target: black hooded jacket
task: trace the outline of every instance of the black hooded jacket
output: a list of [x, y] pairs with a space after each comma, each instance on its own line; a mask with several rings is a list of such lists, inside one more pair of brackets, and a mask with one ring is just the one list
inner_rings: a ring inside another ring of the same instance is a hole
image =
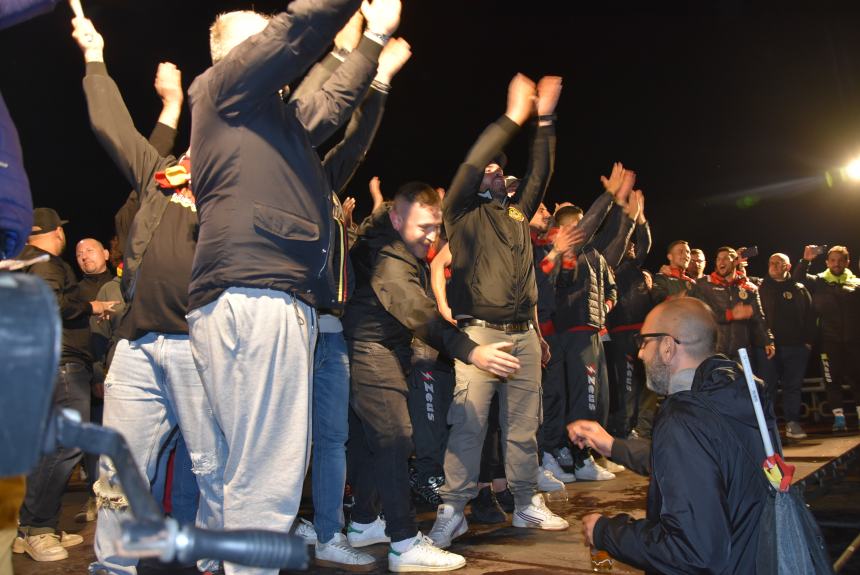
[[463, 332], [445, 320], [438, 311], [430, 286], [430, 273], [426, 262], [418, 260], [408, 249], [391, 223], [387, 206], [376, 210], [362, 225], [357, 242], [350, 252], [356, 275], [356, 290], [348, 301], [343, 321], [345, 339], [380, 343], [389, 349], [408, 348], [414, 336], [451, 357], [469, 363], [469, 354], [477, 345]]
[[[663, 404], [655, 422], [650, 456], [651, 472], [646, 519], [634, 520], [625, 514], [598, 520], [593, 533], [595, 545], [621, 560], [650, 573], [754, 573], [758, 544], [760, 517], [768, 496], [760, 463], [764, 461], [765, 455], [747, 385], [739, 365], [718, 354], [706, 360], [697, 369], [691, 390], [671, 394]], [[774, 447], [779, 445], [773, 432], [772, 407], [764, 405]]]

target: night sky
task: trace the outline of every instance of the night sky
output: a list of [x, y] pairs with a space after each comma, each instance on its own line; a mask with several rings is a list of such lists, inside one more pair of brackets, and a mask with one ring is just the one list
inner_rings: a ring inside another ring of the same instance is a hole
[[[859, 257], [860, 185], [840, 183], [828, 188], [823, 177], [860, 153], [860, 6], [821, 2], [794, 9], [780, 3], [730, 1], [665, 4], [658, 8], [603, 2], [597, 7], [562, 1], [405, 0], [400, 34], [412, 44], [413, 58], [395, 80], [378, 138], [350, 187], [362, 214], [368, 210], [367, 179], [378, 174], [388, 196], [402, 183], [415, 178], [445, 187], [481, 129], [504, 112], [507, 82], [519, 70], [536, 79], [545, 74], [563, 75], [564, 89], [559, 108], [557, 161], [546, 204], [567, 199], [586, 207], [601, 190], [599, 179], [617, 159], [637, 172], [655, 239], [650, 266], [660, 265], [668, 242], [682, 237], [705, 249], [710, 263], [718, 245], [758, 245], [763, 255], [751, 263], [752, 273], [765, 274], [765, 255], [781, 249], [797, 260], [805, 243], [846, 244]], [[113, 215], [130, 191], [90, 131], [81, 86], [83, 57], [71, 37], [70, 10], [62, 3], [54, 13], [0, 33], [0, 89], [18, 126], [36, 206], [51, 206], [72, 222], [65, 228], [71, 245], [86, 235], [106, 240], [112, 235]], [[208, 64], [208, 26], [216, 12], [251, 6], [246, 2], [83, 0], [84, 9], [106, 39], [106, 61], [141, 132], [148, 135], [161, 107], [152, 85], [158, 61], [169, 60], [181, 67], [185, 88]], [[521, 174], [525, 165], [525, 134], [508, 149], [510, 174]], [[189, 136], [187, 108], [176, 149], [185, 150]], [[285, 2], [255, 2], [254, 8], [275, 13]]]

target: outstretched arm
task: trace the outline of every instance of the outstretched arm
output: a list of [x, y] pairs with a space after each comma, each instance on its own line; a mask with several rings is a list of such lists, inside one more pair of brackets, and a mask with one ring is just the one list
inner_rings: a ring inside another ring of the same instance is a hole
[[466, 159], [460, 166], [447, 190], [443, 203], [443, 215], [446, 223], [456, 221], [476, 205], [476, 194], [485, 168], [494, 157], [498, 155], [533, 113], [534, 109], [535, 85], [530, 79], [520, 73], [511, 80], [508, 89], [506, 114], [485, 129], [468, 153]]
[[532, 218], [543, 199], [554, 169], [556, 141], [555, 136], [555, 111], [562, 88], [562, 78], [557, 76], [547, 76], [540, 79], [537, 85], [537, 101], [538, 125], [533, 137], [527, 170], [518, 192], [519, 197], [517, 202], [528, 221]]
[[163, 163], [163, 157], [136, 129], [115, 82], [108, 76], [103, 57], [104, 41], [89, 19], [75, 18], [72, 22], [74, 29], [73, 35], [83, 53], [87, 68], [83, 83], [92, 128], [97, 138], [130, 184], [142, 195], [156, 172]]

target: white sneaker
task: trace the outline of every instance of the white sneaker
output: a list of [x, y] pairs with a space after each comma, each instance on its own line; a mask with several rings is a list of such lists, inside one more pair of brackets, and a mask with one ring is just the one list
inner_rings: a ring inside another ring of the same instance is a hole
[[556, 459], [551, 453], [544, 452], [542, 457], [543, 469], [550, 472], [555, 478], [564, 483], [569, 483], [577, 481], [575, 475], [564, 471], [562, 467]]
[[317, 535], [313, 524], [309, 521], [303, 518], [299, 518], [299, 521], [296, 525], [294, 535], [302, 538], [306, 545], [313, 545], [317, 543]]
[[465, 558], [460, 555], [445, 551], [434, 546], [433, 541], [419, 532], [412, 545], [407, 551], [398, 554], [394, 549], [389, 549], [388, 560], [388, 570], [394, 572], [435, 572], [455, 570], [465, 566]]
[[538, 491], [547, 492], [565, 490], [565, 484], [554, 476], [550, 471], [545, 469], [542, 467], [538, 467], [537, 480], [537, 487]]
[[372, 525], [362, 530], [356, 527], [355, 523], [351, 522], [347, 529], [347, 538], [349, 543], [353, 548], [357, 548], [380, 543], [389, 543], [390, 539], [385, 533], [386, 525], [385, 521], [378, 516]]
[[68, 558], [68, 552], [62, 544], [59, 534], [53, 533], [48, 533], [37, 535], [31, 535], [23, 537], [16, 537], [13, 543], [12, 549], [13, 553], [27, 553], [33, 560], [42, 562], [57, 561]]
[[366, 553], [354, 549], [349, 543], [345, 535], [341, 533], [335, 533], [331, 540], [327, 543], [316, 542], [315, 547], [314, 561], [318, 566], [330, 567], [350, 571], [360, 572], [373, 571], [376, 566], [374, 557]]
[[593, 456], [588, 456], [590, 457], [583, 462], [583, 466], [575, 469], [575, 475], [578, 480], [590, 480], [597, 481], [610, 480], [615, 478], [615, 475], [597, 464], [594, 460]]
[[556, 459], [563, 468], [565, 467], [570, 468], [574, 467], [574, 463], [572, 453], [568, 447], [563, 447], [558, 450], [558, 453]]
[[437, 510], [437, 517], [433, 526], [429, 534], [429, 538], [436, 547], [440, 549], [445, 549], [449, 547], [454, 539], [467, 532], [468, 528], [467, 522], [463, 513], [455, 511], [454, 506], [447, 504], [441, 504]]
[[547, 507], [541, 494], [535, 494], [532, 498], [531, 504], [523, 508], [517, 507], [513, 515], [512, 526], [522, 528], [536, 528], [544, 530], [556, 531], [568, 529], [569, 524], [566, 520], [555, 514]]
[[598, 465], [604, 468], [611, 473], [616, 474], [625, 471], [626, 469], [624, 466], [617, 464], [610, 460], [602, 457]]

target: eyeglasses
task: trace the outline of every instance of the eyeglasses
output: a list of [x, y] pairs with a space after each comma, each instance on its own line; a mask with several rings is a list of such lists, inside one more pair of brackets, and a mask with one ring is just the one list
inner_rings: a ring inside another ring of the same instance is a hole
[[652, 338], [665, 337], [670, 337], [676, 344], [681, 345], [684, 343], [679, 340], [670, 334], [666, 333], [638, 333], [633, 336], [634, 345], [635, 343], [636, 348], [641, 350], [646, 344], [648, 339]]

